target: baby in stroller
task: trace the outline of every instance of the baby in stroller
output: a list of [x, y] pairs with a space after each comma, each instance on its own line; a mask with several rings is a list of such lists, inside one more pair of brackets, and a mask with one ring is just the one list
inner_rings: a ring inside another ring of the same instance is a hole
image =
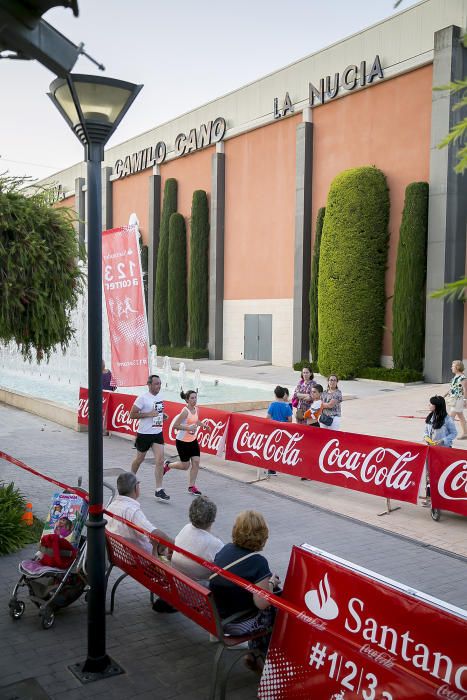
[[25, 602], [18, 599], [18, 591], [25, 586], [28, 590], [30, 599], [38, 608], [43, 629], [49, 629], [54, 623], [56, 610], [68, 606], [80, 597], [87, 585], [87, 581], [84, 565], [86, 550], [86, 540], [82, 532], [88, 513], [88, 506], [86, 500], [78, 494], [65, 491], [53, 495], [51, 504], [40, 542], [40, 549], [33, 559], [23, 560], [19, 565], [20, 578], [14, 588], [9, 604], [10, 614], [13, 619], [18, 619], [24, 614]]

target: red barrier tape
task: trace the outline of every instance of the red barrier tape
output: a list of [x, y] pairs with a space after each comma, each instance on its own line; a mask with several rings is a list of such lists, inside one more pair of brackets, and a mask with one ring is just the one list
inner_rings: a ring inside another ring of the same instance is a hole
[[[172, 550], [176, 551], [213, 572], [218, 574], [245, 589], [265, 599], [271, 604], [287, 613], [291, 614], [304, 622], [313, 626], [314, 620], [308, 613], [279, 597], [263, 589], [252, 583], [248, 582], [236, 575], [217, 566], [211, 562], [207, 561], [163, 538], [155, 535], [135, 525], [129, 521], [105, 509], [100, 505], [89, 506], [89, 511], [99, 508], [104, 514], [113, 518], [153, 540]], [[1, 451], [0, 458], [5, 460], [45, 480], [82, 497], [87, 497], [82, 490], [73, 487], [45, 475], [21, 461]]]

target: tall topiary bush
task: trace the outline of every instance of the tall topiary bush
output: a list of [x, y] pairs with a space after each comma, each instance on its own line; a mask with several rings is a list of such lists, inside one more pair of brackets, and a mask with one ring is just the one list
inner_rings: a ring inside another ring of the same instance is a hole
[[318, 210], [316, 225], [316, 229], [311, 272], [310, 299], [310, 349], [312, 360], [318, 362], [318, 289], [319, 267], [320, 249], [325, 213], [325, 206]]
[[394, 367], [398, 369], [410, 369], [422, 371], [423, 367], [425, 324], [425, 289], [427, 261], [426, 257], [428, 222], [428, 201], [429, 187], [427, 182], [414, 182], [407, 186], [398, 247], [393, 305], [393, 353]]
[[74, 227], [75, 213], [70, 209], [52, 207], [50, 190], [29, 187], [26, 193], [24, 189], [25, 179], [0, 176], [0, 341], [7, 343], [14, 340], [25, 359], [30, 359], [35, 349], [38, 361], [49, 355], [59, 344], [64, 352], [75, 332], [71, 324], [71, 312], [76, 306], [83, 287], [83, 274], [79, 264], [79, 257], [84, 258], [84, 249], [80, 249]]
[[157, 260], [155, 290], [154, 311], [155, 315], [154, 322], [156, 341], [157, 345], [167, 345], [169, 341], [168, 306], [168, 260], [169, 238], [169, 224], [170, 218], [177, 209], [177, 181], [171, 177], [165, 182], [163, 205], [162, 212]]
[[385, 309], [385, 278], [388, 238], [389, 199], [386, 178], [379, 169], [367, 166], [344, 171], [334, 179], [329, 192], [321, 242], [318, 289], [319, 333], [319, 347], [318, 351], [320, 372], [324, 374], [335, 372], [342, 377], [354, 376], [359, 368], [379, 364]]
[[191, 216], [190, 274], [189, 279], [189, 335], [191, 347], [203, 349], [207, 347], [208, 339], [208, 274], [209, 226], [209, 214], [207, 194], [202, 190], [198, 190], [193, 193]]
[[182, 346], [186, 345], [187, 327], [187, 270], [186, 247], [186, 230], [184, 218], [181, 214], [175, 212], [170, 218], [169, 229], [168, 268], [168, 320], [170, 344], [174, 346]]

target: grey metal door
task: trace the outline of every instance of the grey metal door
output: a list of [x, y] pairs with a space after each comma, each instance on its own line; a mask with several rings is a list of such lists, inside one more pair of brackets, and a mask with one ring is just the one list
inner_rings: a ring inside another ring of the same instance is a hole
[[259, 315], [258, 352], [258, 360], [270, 362], [272, 361], [272, 315], [268, 314], [261, 314]]
[[257, 314], [244, 314], [244, 359], [249, 360], [258, 360], [258, 351], [259, 345], [258, 341], [259, 329], [259, 318]]
[[272, 361], [272, 315], [266, 314], [244, 314], [244, 359], [249, 360], [256, 360], [270, 362]]

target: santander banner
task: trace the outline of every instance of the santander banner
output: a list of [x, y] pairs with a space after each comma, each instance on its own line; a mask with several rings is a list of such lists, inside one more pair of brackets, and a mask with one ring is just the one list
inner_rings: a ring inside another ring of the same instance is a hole
[[112, 378], [116, 386], [139, 386], [145, 384], [148, 376], [148, 332], [137, 232], [136, 226], [127, 226], [104, 231], [102, 237], [102, 265], [103, 283], [110, 334], [112, 363]]
[[466, 450], [450, 449], [439, 447], [430, 447], [428, 457], [432, 505], [433, 508], [447, 510], [467, 517], [467, 454]]
[[226, 459], [248, 464], [257, 468], [278, 470], [290, 474], [387, 498], [416, 503], [428, 447], [409, 442], [377, 437], [325, 430], [289, 423], [281, 423], [240, 414], [231, 414], [226, 448]]
[[425, 700], [432, 697], [467, 700], [467, 612], [451, 606], [314, 548], [306, 545], [293, 548], [283, 591], [283, 597], [304, 611], [297, 617], [279, 610], [276, 620], [260, 685], [258, 698], [265, 700]]
[[[210, 408], [206, 406], [198, 406], [200, 420], [205, 421], [207, 427], [199, 427], [196, 434], [201, 450], [206, 453], [216, 455], [222, 450], [224, 437], [230, 414], [226, 412]], [[112, 432], [129, 435], [135, 435], [138, 430], [139, 420], [130, 420], [130, 412], [137, 396], [114, 392], [109, 395], [109, 406], [107, 414], [107, 429]], [[185, 404], [164, 401], [164, 412], [168, 414], [169, 420], [164, 422], [164, 442], [175, 446], [176, 432], [174, 425], [175, 419], [180, 413]]]

